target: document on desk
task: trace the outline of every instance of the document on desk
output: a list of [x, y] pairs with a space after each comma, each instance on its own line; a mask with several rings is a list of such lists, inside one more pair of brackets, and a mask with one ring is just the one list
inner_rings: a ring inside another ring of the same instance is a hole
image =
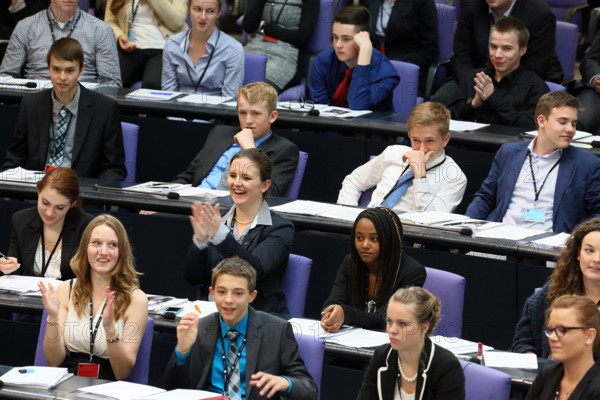
[[278, 206], [271, 207], [271, 211], [296, 214], [317, 216], [339, 220], [354, 222], [355, 218], [365, 209], [363, 208], [318, 202], [312, 201], [297, 200]]
[[331, 106], [325, 105], [315, 105], [315, 109], [319, 110], [319, 117], [348, 118], [359, 117], [373, 112], [369, 110], [352, 110], [348, 108]]
[[219, 394], [202, 390], [184, 389], [177, 389], [169, 391], [149, 396], [145, 396], [143, 400], [227, 400], [228, 397], [219, 395]]
[[62, 281], [51, 278], [31, 276], [13, 275], [5, 275], [0, 278], [0, 290], [24, 295], [35, 296], [41, 296], [39, 289], [38, 284], [41, 280], [47, 286], [51, 283], [56, 290], [59, 285], [64, 282]]
[[171, 296], [155, 295], [147, 294], [148, 302], [148, 311], [151, 313], [161, 313], [168, 308], [171, 307], [179, 306], [188, 302], [188, 299], [184, 298], [176, 298]]
[[201, 318], [214, 313], [218, 311], [216, 303], [209, 301], [196, 300], [196, 301], [184, 303], [180, 305], [183, 307], [182, 312], [178, 313], [178, 317], [190, 312], [194, 312], [199, 314]]
[[36, 183], [44, 177], [45, 173], [44, 171], [37, 171], [29, 170], [19, 167], [15, 168], [9, 169], [0, 173], [0, 181], [4, 181], [26, 183]]
[[116, 381], [97, 385], [88, 386], [79, 389], [77, 393], [77, 398], [96, 399], [108, 399], [125, 400], [144, 399], [150, 396], [161, 393], [167, 392], [163, 389], [151, 386], [123, 381]]
[[128, 190], [138, 191], [142, 193], [157, 194], [166, 195], [171, 192], [178, 193], [180, 197], [196, 197], [200, 200], [206, 201], [229, 196], [229, 191], [225, 190], [215, 190], [197, 187], [193, 187], [189, 184], [184, 184], [169, 182], [164, 182], [151, 181], [125, 188]]
[[[446, 337], [438, 335], [430, 336], [431, 341], [437, 345], [446, 349], [450, 351], [456, 355], [462, 355], [472, 353], [477, 353], [478, 349], [478, 343], [454, 337]], [[484, 345], [482, 350], [493, 350], [493, 347]]]
[[[592, 133], [584, 131], [577, 130], [574, 136], [573, 137], [572, 141], [578, 141], [585, 142], [585, 138], [591, 137]], [[538, 133], [537, 129], [532, 131], [528, 131], [523, 133], [522, 135], [526, 137], [537, 137]]]
[[497, 239], [520, 240], [530, 237], [546, 233], [545, 231], [532, 229], [523, 228], [511, 225], [503, 224], [490, 229], [480, 230], [473, 234], [473, 237], [482, 238]]
[[483, 351], [483, 359], [485, 367], [510, 368], [534, 369], [538, 368], [537, 356], [534, 354], [514, 353], [510, 352], [492, 351]]
[[456, 223], [470, 220], [470, 218], [464, 215], [445, 212], [437, 211], [416, 211], [400, 214], [399, 216], [401, 220], [416, 224], [423, 224], [427, 225], [434, 224]]
[[183, 97], [177, 99], [178, 102], [181, 102], [195, 104], [205, 104], [218, 105], [228, 101], [231, 98], [227, 97], [219, 96], [203, 94], [190, 94]]
[[126, 98], [133, 99], [141, 100], [164, 101], [168, 101], [182, 94], [181, 92], [164, 91], [152, 89], [137, 89], [125, 95]]
[[356, 328], [346, 326], [334, 333], [327, 332], [321, 327], [320, 320], [309, 319], [303, 318], [292, 318], [288, 321], [292, 326], [293, 330], [295, 334], [309, 335], [323, 339], [327, 342], [328, 340], [332, 340], [348, 333]]
[[15, 367], [0, 377], [0, 381], [7, 385], [36, 388], [47, 389], [54, 387], [74, 374], [69, 374], [67, 368], [33, 366], [32, 366], [27, 366], [23, 367]]
[[468, 121], [451, 120], [449, 129], [452, 131], [456, 131], [465, 132], [472, 131], [485, 127], [490, 125], [488, 124], [477, 123]]
[[554, 247], [566, 247], [566, 241], [570, 236], [570, 234], [562, 232], [554, 235], [539, 239], [535, 240], [530, 243], [532, 243], [549, 246]]
[[357, 328], [344, 335], [342, 335], [333, 339], [326, 339], [326, 342], [336, 343], [343, 346], [355, 348], [374, 348], [389, 343], [389, 335], [385, 332], [376, 331], [359, 328]]

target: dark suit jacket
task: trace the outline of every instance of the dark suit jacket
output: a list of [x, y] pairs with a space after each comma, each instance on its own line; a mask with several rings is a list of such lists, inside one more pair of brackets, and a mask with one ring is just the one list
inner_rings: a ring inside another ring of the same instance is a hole
[[[317, 386], [307, 370], [298, 352], [298, 347], [291, 326], [286, 320], [249, 308], [247, 336], [246, 375], [246, 400], [267, 399], [259, 395], [260, 390], [249, 385], [251, 375], [260, 371], [279, 376], [284, 375], [292, 381], [292, 391], [289, 399], [306, 400], [317, 399], [318, 395]], [[198, 336], [184, 365], [176, 366], [174, 353], [167, 367], [164, 386], [168, 390], [177, 388], [198, 389], [205, 389], [209, 381], [213, 358], [220, 329], [218, 312], [200, 319], [198, 326]]]
[[[382, 307], [378, 308], [375, 313], [369, 313], [361, 309], [355, 308], [349, 305], [350, 301], [348, 297], [349, 285], [352, 279], [350, 272], [351, 264], [351, 256], [347, 255], [339, 269], [330, 294], [323, 306], [323, 310], [330, 305], [336, 304], [341, 306], [344, 311], [344, 324], [356, 326], [369, 329], [384, 329], [387, 309], [387, 299]], [[418, 286], [422, 287], [426, 278], [426, 270], [420, 263], [407, 255], [403, 255], [401, 266], [396, 283], [394, 287], [394, 291], [402, 287]]]
[[0, 39], [9, 39], [14, 28], [19, 21], [49, 7], [50, 1], [48, 0], [26, 0], [26, 7], [15, 13], [11, 13], [7, 10], [11, 3], [11, 0], [0, 0]]
[[[16, 257], [21, 266], [16, 272], [17, 273], [30, 276], [35, 275], [33, 270], [34, 258], [40, 238], [43, 227], [43, 222], [40, 217], [36, 206], [28, 209], [21, 210], [13, 214], [12, 219], [12, 231], [8, 253], [8, 257]], [[70, 267], [70, 261], [77, 251], [79, 246], [82, 234], [89, 222], [92, 220], [93, 216], [85, 212], [80, 207], [73, 207], [66, 213], [63, 230], [61, 261], [61, 279], [66, 280], [76, 278]]]
[[[554, 400], [556, 391], [560, 388], [560, 382], [564, 375], [564, 366], [561, 362], [557, 364], [544, 367], [534, 381], [527, 395], [526, 400]], [[569, 396], [568, 400], [585, 400], [600, 399], [600, 361], [597, 361], [587, 372]]]
[[[233, 137], [241, 130], [237, 127], [231, 126], [219, 126], [214, 127], [210, 133], [203, 147], [189, 165], [187, 169], [181, 173], [175, 178], [175, 182], [190, 183], [194, 186], [198, 186], [202, 181], [210, 172], [221, 156], [234, 142]], [[296, 169], [299, 157], [299, 154], [297, 146], [285, 138], [272, 134], [270, 138], [264, 141], [258, 148], [262, 149], [271, 159], [274, 165], [273, 180], [271, 187], [271, 194], [275, 196], [282, 195], [295, 174]]]
[[589, 49], [586, 53], [580, 65], [580, 70], [582, 77], [583, 82], [587, 85], [592, 77], [600, 74], [600, 31], [598, 31]]
[[430, 64], [436, 60], [439, 52], [438, 43], [438, 34], [437, 13], [435, 3], [429, 0], [418, 0], [396, 1], [392, 9], [389, 21], [386, 27], [384, 43], [379, 43], [375, 33], [382, 2], [381, 0], [362, 0], [361, 4], [369, 9], [372, 23], [371, 34], [375, 48], [380, 49], [381, 45], [385, 45], [385, 54], [389, 59], [412, 63], [420, 66], [420, 73], [426, 75]]
[[[594, 155], [570, 146], [563, 150], [560, 162], [554, 196], [553, 213], [553, 232], [570, 232], [580, 222], [586, 219], [600, 214], [600, 159]], [[529, 142], [505, 143], [498, 151], [493, 161], [489, 174], [466, 211], [465, 215], [473, 218], [499, 222], [503, 219], [512, 198], [515, 185], [522, 167], [527, 157]]]
[[[118, 105], [115, 101], [105, 96], [87, 89], [79, 85], [81, 91], [77, 116], [71, 168], [81, 177], [122, 180], [126, 177], [125, 157]], [[45, 169], [49, 142], [49, 134], [52, 121], [52, 88], [43, 91], [23, 96], [13, 140], [7, 151], [3, 170], [20, 166], [26, 169], [39, 171]]]
[[[439, 346], [435, 346], [428, 337], [426, 337], [419, 364], [416, 388], [416, 399], [431, 400], [465, 400], [465, 377], [461, 366], [457, 358], [449, 351]], [[357, 400], [394, 400], [398, 371], [397, 363], [398, 355], [397, 351], [392, 349], [389, 343], [377, 348], [368, 366]], [[425, 384], [423, 375], [427, 376]], [[435, 349], [432, 354], [433, 345]]]
[[[530, 35], [527, 50], [521, 61], [522, 65], [532, 70], [546, 81], [561, 82], [563, 73], [555, 51], [555, 41], [556, 19], [549, 6], [542, 0], [516, 0], [511, 16], [522, 20], [528, 28]], [[458, 24], [454, 39], [454, 45], [453, 66], [455, 79], [461, 79], [470, 69], [488, 67], [489, 55], [489, 39], [493, 18], [490, 14], [488, 4], [483, 0], [463, 0], [461, 7]]]
[[219, 245], [210, 244], [206, 249], [200, 250], [192, 242], [184, 263], [184, 276], [187, 282], [200, 285], [200, 298], [207, 298], [211, 280], [211, 270], [223, 259], [237, 256], [249, 262], [256, 271], [257, 275], [257, 288], [258, 293], [253, 303], [254, 307], [263, 311], [284, 314], [289, 314], [285, 297], [282, 291], [281, 286], [287, 265], [290, 251], [294, 241], [294, 227], [291, 222], [271, 213], [272, 221], [272, 226], [258, 225], [247, 233], [242, 244], [237, 243], [232, 234], [228, 234], [225, 240]]

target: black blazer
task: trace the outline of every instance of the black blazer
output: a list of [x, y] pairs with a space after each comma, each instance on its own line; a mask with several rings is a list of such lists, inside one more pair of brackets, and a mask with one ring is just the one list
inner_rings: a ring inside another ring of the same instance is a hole
[[[527, 395], [526, 400], [554, 400], [556, 391], [559, 389], [561, 380], [564, 375], [564, 366], [561, 362], [557, 364], [548, 366], [543, 368], [534, 381]], [[569, 400], [585, 400], [600, 399], [600, 361], [597, 361], [587, 372], [569, 396]]]
[[[122, 180], [126, 177], [125, 157], [118, 105], [116, 101], [105, 96], [87, 89], [79, 85], [81, 91], [77, 116], [71, 168], [81, 177]], [[52, 118], [52, 89], [42, 91], [23, 96], [13, 140], [7, 151], [3, 170], [20, 166], [26, 169], [39, 171], [45, 169], [49, 140], [49, 135]]]
[[[33, 269], [35, 255], [43, 227], [43, 222], [40, 217], [36, 206], [13, 213], [12, 219], [12, 230], [8, 253], [8, 257], [15, 257], [22, 266], [15, 272], [21, 274], [30, 276], [35, 275]], [[70, 267], [71, 258], [75, 255], [79, 246], [82, 233], [93, 217], [78, 207], [73, 207], [66, 213], [63, 230], [61, 261], [61, 279], [65, 280], [76, 278]]]
[[40, 11], [49, 7], [50, 0], [27, 0], [25, 8], [15, 13], [9, 13], [8, 8], [11, 4], [11, 0], [0, 0], [0, 39], [8, 40], [14, 28], [19, 21]]
[[[555, 52], [555, 39], [556, 19], [549, 6], [542, 0], [516, 0], [511, 16], [519, 19], [524, 22], [530, 33], [527, 51], [521, 60], [521, 64], [533, 71], [544, 80], [558, 82], [562, 80], [563, 72]], [[454, 77], [458, 80], [463, 77], [470, 69], [488, 67], [489, 55], [489, 44], [490, 32], [493, 20], [486, 2], [481, 0], [463, 0], [453, 46], [454, 51], [453, 58]]]
[[[430, 339], [426, 337], [419, 364], [415, 399], [430, 400], [465, 400], [465, 377], [461, 366], [455, 355], [449, 351], [432, 343]], [[391, 348], [390, 344], [386, 344], [376, 349], [367, 369], [357, 400], [393, 400], [397, 382], [398, 369], [397, 365], [398, 353]]]
[[[221, 156], [234, 142], [233, 137], [240, 131], [239, 127], [218, 125], [213, 128], [208, 137], [203, 147], [186, 169], [175, 178], [174, 182], [189, 183], [197, 187], [210, 172]], [[274, 196], [281, 195], [285, 190], [295, 174], [299, 156], [298, 147], [288, 140], [282, 137], [272, 134], [270, 138], [261, 143], [258, 147], [264, 151], [270, 158], [274, 164], [273, 179], [271, 187], [271, 194]]]
[[[369, 329], [384, 329], [387, 309], [387, 301], [374, 313], [369, 313], [361, 309], [355, 308], [349, 305], [350, 302], [348, 296], [350, 280], [350, 265], [351, 255], [346, 255], [339, 269], [336, 278], [329, 296], [323, 306], [323, 309], [331, 305], [336, 304], [342, 306], [344, 313], [344, 324], [356, 326]], [[418, 286], [422, 287], [426, 278], [426, 271], [424, 267], [414, 259], [403, 254], [402, 259], [401, 266], [396, 283], [394, 287], [394, 291], [402, 287]]]
[[290, 222], [271, 212], [272, 226], [258, 225], [246, 234], [243, 244], [239, 244], [230, 232], [222, 243], [218, 245], [209, 244], [205, 250], [199, 250], [193, 242], [184, 261], [184, 277], [189, 284], [200, 285], [200, 297], [204, 299], [208, 297], [208, 289], [211, 283], [211, 270], [223, 259], [237, 256], [249, 262], [256, 271], [257, 275], [257, 296], [252, 304], [257, 309], [267, 312], [273, 312], [281, 314], [289, 314], [286, 301], [281, 286], [294, 240], [294, 225]]
[[[279, 376], [284, 375], [292, 381], [292, 390], [289, 400], [310, 400], [319, 398], [316, 384], [308, 372], [303, 361], [299, 355], [298, 348], [291, 325], [285, 320], [248, 307], [248, 317], [246, 357], [246, 372], [245, 376], [247, 400], [266, 399], [266, 396], [260, 396], [259, 389], [252, 387], [249, 383], [251, 375], [260, 371]], [[165, 376], [165, 388], [169, 390], [177, 388], [194, 389], [205, 389], [209, 381], [216, 344], [220, 330], [219, 314], [215, 313], [199, 320], [198, 326], [198, 336], [184, 365], [177, 366], [173, 355], [167, 366]]]
[[592, 77], [600, 74], [600, 31], [598, 31], [589, 49], [581, 62], [580, 66], [580, 70], [582, 77], [583, 82], [587, 85]]
[[383, 43], [385, 47], [385, 54], [387, 58], [415, 64], [420, 66], [420, 75], [426, 75], [430, 64], [436, 60], [439, 52], [438, 41], [438, 32], [437, 13], [435, 3], [430, 0], [408, 0], [396, 1], [392, 9], [388, 24], [385, 29], [385, 41], [381, 44], [376, 35], [376, 28], [383, 0], [362, 0], [361, 4], [369, 9], [372, 23], [371, 34], [374, 46], [379, 49]]

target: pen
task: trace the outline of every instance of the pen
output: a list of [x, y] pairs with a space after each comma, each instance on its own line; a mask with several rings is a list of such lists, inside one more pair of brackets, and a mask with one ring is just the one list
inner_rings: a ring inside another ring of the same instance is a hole
[[0, 257], [7, 259], [9, 258], [4, 254], [1, 252], [0, 253]]
[[202, 314], [202, 312], [198, 306], [199, 305], [194, 305], [194, 307], [199, 314]]
[[19, 369], [18, 372], [22, 374], [30, 373], [34, 373], [35, 371], [34, 369], [30, 369], [22, 368], [24, 369]]
[[172, 93], [166, 92], [151, 92], [152, 95], [168, 95], [166, 96], [172, 95]]
[[478, 349], [477, 354], [477, 358], [481, 363], [483, 356], [483, 346], [482, 342], [478, 342]]

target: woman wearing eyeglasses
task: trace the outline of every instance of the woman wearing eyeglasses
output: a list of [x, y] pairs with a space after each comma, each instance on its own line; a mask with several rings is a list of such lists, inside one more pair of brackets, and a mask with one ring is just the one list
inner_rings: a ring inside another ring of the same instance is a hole
[[600, 361], [595, 362], [594, 357], [600, 356], [600, 312], [595, 302], [588, 298], [582, 296], [564, 295], [555, 300], [547, 312], [547, 324], [544, 331], [550, 346], [554, 360], [558, 361], [558, 364], [545, 367], [536, 378], [525, 400], [588, 400], [600, 398]]
[[522, 316], [516, 328], [511, 351], [522, 353], [534, 353], [539, 357], [548, 358], [551, 354], [551, 349], [543, 332], [545, 311], [554, 300], [563, 295], [567, 294], [584, 296], [589, 298], [596, 304], [600, 303], [600, 218], [594, 218], [581, 224], [574, 229], [566, 243], [566, 249], [562, 252], [555, 268], [546, 284], [539, 291], [528, 298], [523, 309]]

